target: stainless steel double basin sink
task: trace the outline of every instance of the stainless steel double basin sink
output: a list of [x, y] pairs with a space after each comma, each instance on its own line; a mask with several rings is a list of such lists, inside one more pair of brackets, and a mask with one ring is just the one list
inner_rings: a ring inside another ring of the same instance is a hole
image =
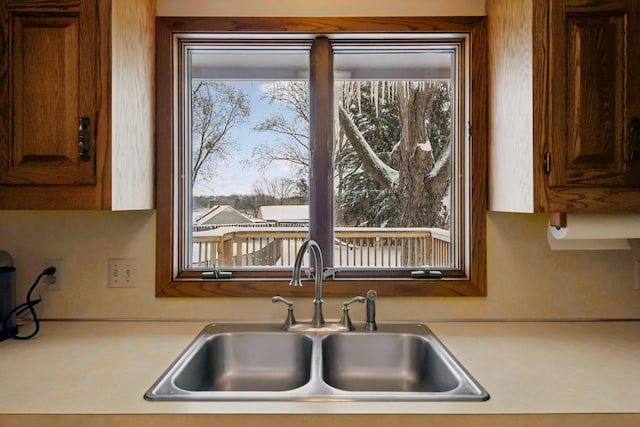
[[144, 396], [149, 400], [217, 401], [251, 400], [290, 401], [483, 401], [489, 398], [488, 394], [424, 324], [380, 323], [377, 332], [338, 332], [320, 329], [301, 332], [283, 332], [278, 324], [221, 323], [208, 325], [150, 388]]

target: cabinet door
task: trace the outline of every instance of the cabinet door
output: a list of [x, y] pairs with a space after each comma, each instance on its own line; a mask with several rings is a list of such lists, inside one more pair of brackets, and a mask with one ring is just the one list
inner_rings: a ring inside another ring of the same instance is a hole
[[[2, 124], [0, 134], [0, 184], [61, 185], [95, 184], [96, 180], [94, 132], [97, 90], [95, 67], [96, 55], [96, 24], [87, 4], [82, 0], [53, 2], [47, 1], [30, 1], [2, 0], [2, 35], [7, 38], [0, 46], [1, 71], [0, 76], [0, 108]], [[87, 116], [84, 122], [81, 130], [80, 119]]]
[[[550, 188], [564, 187], [563, 191], [571, 192], [570, 188], [591, 187], [608, 188], [615, 192], [627, 188], [640, 188], [640, 152], [634, 155], [631, 146], [631, 119], [640, 115], [637, 99], [640, 95], [640, 32], [637, 0], [594, 1], [582, 0], [551, 0], [550, 5], [550, 88], [549, 141], [547, 158], [549, 171], [548, 183]], [[590, 197], [579, 191], [566, 197], [578, 198]]]

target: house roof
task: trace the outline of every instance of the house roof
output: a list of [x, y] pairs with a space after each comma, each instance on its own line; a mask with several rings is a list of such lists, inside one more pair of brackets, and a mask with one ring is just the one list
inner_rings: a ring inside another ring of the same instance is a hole
[[210, 208], [196, 217], [194, 220], [195, 225], [223, 224], [251, 223], [255, 221], [228, 205], [215, 205]]
[[262, 206], [259, 208], [257, 218], [260, 219], [272, 222], [305, 222], [309, 221], [309, 205], [272, 205], [270, 206]]

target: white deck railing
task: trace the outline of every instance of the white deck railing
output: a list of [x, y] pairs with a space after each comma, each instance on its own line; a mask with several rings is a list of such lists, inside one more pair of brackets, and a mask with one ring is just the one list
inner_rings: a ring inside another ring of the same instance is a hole
[[[442, 229], [428, 228], [387, 228], [335, 227], [334, 266], [389, 267], [400, 267], [423, 266], [445, 267], [450, 265], [450, 232]], [[308, 227], [281, 227], [264, 225], [257, 227], [244, 227], [226, 226], [210, 230], [193, 232], [193, 266], [283, 266], [288, 267], [293, 265], [297, 251], [308, 236]]]

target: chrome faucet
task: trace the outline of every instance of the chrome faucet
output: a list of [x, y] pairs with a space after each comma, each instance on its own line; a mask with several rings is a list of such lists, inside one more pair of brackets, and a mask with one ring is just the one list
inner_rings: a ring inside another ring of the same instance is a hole
[[317, 328], [323, 327], [325, 323], [322, 311], [322, 304], [323, 260], [320, 247], [314, 240], [310, 239], [303, 243], [298, 252], [294, 263], [292, 280], [289, 285], [296, 287], [301, 287], [302, 283], [300, 278], [300, 274], [305, 253], [309, 248], [313, 255], [315, 266], [315, 274], [314, 297], [313, 301], [314, 307], [314, 311], [313, 318], [311, 322], [311, 326]]
[[350, 304], [354, 302], [366, 303], [367, 316], [364, 330], [369, 332], [377, 330], [375, 318], [375, 301], [377, 294], [375, 290], [369, 290], [366, 297], [357, 296], [348, 301], [343, 303], [343, 310], [342, 317], [338, 323], [332, 324], [326, 324], [322, 311], [323, 297], [322, 287], [324, 278], [335, 274], [338, 269], [324, 269], [321, 248], [313, 239], [304, 241], [297, 253], [294, 264], [292, 277], [289, 286], [302, 287], [301, 274], [304, 257], [308, 249], [313, 256], [315, 265], [314, 290], [314, 311], [311, 323], [298, 323], [293, 315], [293, 303], [280, 296], [271, 297], [273, 303], [282, 302], [288, 306], [287, 318], [282, 326], [284, 331], [306, 331], [313, 330], [350, 331], [355, 329], [349, 317], [348, 309]]

